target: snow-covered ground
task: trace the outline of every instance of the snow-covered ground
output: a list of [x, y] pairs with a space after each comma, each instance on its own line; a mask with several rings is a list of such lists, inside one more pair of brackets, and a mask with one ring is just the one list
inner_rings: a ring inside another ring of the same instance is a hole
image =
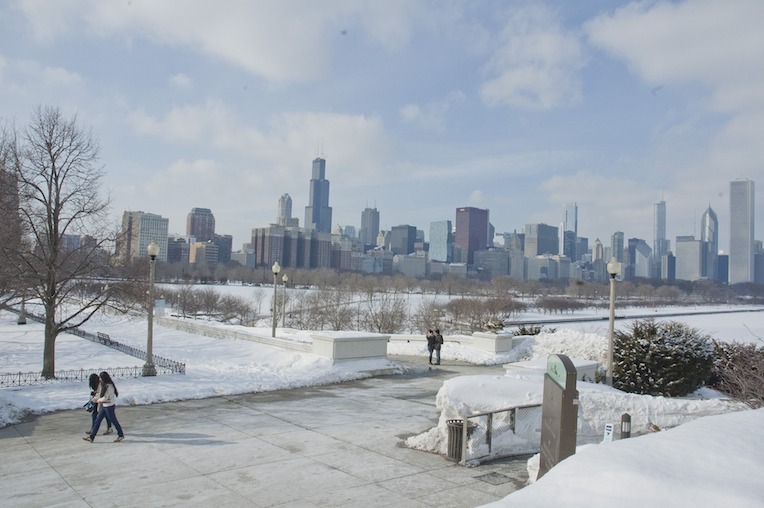
[[[601, 385], [578, 383], [582, 403], [579, 415], [579, 443], [598, 442], [606, 423], [617, 423], [623, 411], [632, 414], [633, 435], [649, 434], [604, 445], [585, 444], [579, 452], [551, 470], [539, 482], [512, 495], [495, 506], [546, 506], [565, 498], [565, 506], [617, 505], [714, 506], [713, 499], [723, 499], [736, 506], [764, 506], [764, 484], [746, 479], [764, 477], [764, 440], [757, 431], [764, 423], [763, 411], [749, 411], [706, 390], [693, 399], [669, 399], [625, 394]], [[340, 382], [365, 376], [363, 362], [333, 365], [326, 359], [307, 353], [289, 352], [247, 341], [214, 339], [154, 326], [154, 353], [187, 364], [187, 374], [118, 380], [121, 404], [138, 404]], [[445, 453], [446, 419], [462, 414], [540, 401], [544, 382], [540, 371], [502, 376], [470, 376], [446, 381], [435, 402], [441, 414], [438, 426], [408, 440], [411, 447]], [[600, 323], [556, 324], [556, 333], [543, 333], [531, 339], [516, 352], [493, 356], [469, 346], [457, 336], [447, 336], [443, 351], [444, 362], [456, 359], [482, 364], [501, 364], [520, 359], [542, 359], [555, 352], [575, 358], [603, 359], [607, 321]], [[18, 421], [27, 413], [80, 408], [88, 395], [85, 383], [53, 383], [40, 386], [0, 388], [0, 426]], [[19, 327], [13, 314], [0, 312], [0, 373], [40, 371], [42, 360], [42, 325], [34, 322]], [[113, 368], [142, 365], [141, 361], [74, 336], [61, 335], [57, 342], [57, 370]], [[764, 312], [672, 317], [723, 340], [755, 341], [764, 335]], [[114, 340], [145, 348], [146, 319], [108, 315], [88, 323], [84, 329], [108, 333]], [[426, 356], [425, 343], [417, 338], [390, 341], [388, 352], [393, 363], [397, 354]], [[646, 502], [623, 502], [633, 486]], [[298, 340], [309, 340], [307, 334], [299, 334]], [[270, 336], [270, 329], [262, 328], [263, 336]], [[656, 311], [637, 309], [640, 314]]]

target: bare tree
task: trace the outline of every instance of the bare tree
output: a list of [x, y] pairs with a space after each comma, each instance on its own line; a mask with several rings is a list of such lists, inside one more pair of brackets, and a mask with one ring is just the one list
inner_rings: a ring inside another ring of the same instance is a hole
[[323, 289], [319, 291], [319, 298], [323, 305], [322, 311], [325, 319], [331, 329], [336, 331], [349, 329], [352, 325], [356, 310], [351, 306], [352, 300], [352, 295], [346, 291], [327, 289]]
[[[5, 162], [7, 170], [16, 176], [19, 194], [19, 217], [25, 248], [17, 249], [0, 246], [5, 262], [16, 270], [15, 275], [23, 280], [26, 292], [40, 300], [45, 312], [45, 331], [42, 376], [52, 379], [55, 371], [55, 342], [58, 334], [81, 325], [106, 303], [107, 296], [99, 292], [84, 295], [75, 292], [79, 281], [107, 275], [108, 257], [104, 247], [114, 240], [107, 235], [106, 218], [109, 199], [100, 196], [100, 183], [104, 172], [98, 161], [99, 147], [92, 135], [78, 126], [76, 116], [67, 120], [57, 108], [37, 107], [33, 112], [30, 124], [22, 130], [12, 129], [12, 139], [3, 142], [11, 147], [13, 158]], [[68, 240], [75, 237], [80, 240], [79, 244]]]
[[394, 293], [382, 292], [377, 294], [375, 299], [366, 300], [366, 312], [361, 316], [361, 320], [367, 330], [379, 333], [400, 333], [405, 327], [407, 319], [407, 301], [404, 295]]

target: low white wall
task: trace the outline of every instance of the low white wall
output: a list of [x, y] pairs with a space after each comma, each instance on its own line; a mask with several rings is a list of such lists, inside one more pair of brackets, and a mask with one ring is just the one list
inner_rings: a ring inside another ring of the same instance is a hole
[[164, 317], [155, 317], [155, 323], [161, 326], [172, 328], [190, 333], [214, 338], [246, 340], [294, 351], [310, 352], [314, 354], [328, 358], [333, 361], [380, 359], [387, 360], [387, 346], [390, 336], [386, 335], [363, 332], [318, 332], [311, 335], [312, 343], [296, 341], [277, 337], [273, 338], [255, 334], [248, 331], [198, 322]]
[[320, 332], [311, 335], [313, 346], [313, 353], [322, 356], [332, 359], [333, 361], [387, 358], [387, 346], [389, 335], [360, 332]]
[[472, 345], [477, 348], [492, 353], [502, 353], [510, 351], [512, 349], [514, 336], [510, 333], [473, 332], [472, 337]]

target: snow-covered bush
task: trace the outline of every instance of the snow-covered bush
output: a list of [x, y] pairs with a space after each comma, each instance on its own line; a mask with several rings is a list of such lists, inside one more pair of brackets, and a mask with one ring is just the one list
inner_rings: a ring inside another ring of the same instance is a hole
[[672, 321], [658, 322], [652, 320], [636, 321], [628, 332], [616, 331], [614, 341], [614, 355], [613, 386], [629, 393], [670, 396], [684, 396], [702, 387], [709, 378], [713, 365], [714, 351], [710, 337], [682, 323]]

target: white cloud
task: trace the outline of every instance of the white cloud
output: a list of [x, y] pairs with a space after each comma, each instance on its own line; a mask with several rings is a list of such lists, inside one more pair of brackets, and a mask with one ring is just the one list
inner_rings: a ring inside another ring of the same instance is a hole
[[193, 84], [190, 77], [183, 73], [179, 73], [170, 77], [169, 82], [174, 86], [178, 88], [190, 88]]
[[412, 20], [419, 18], [411, 13], [420, 9], [416, 4], [400, 0], [378, 3], [360, 3], [350, 0], [337, 0], [330, 2], [303, 2], [299, 1], [255, 2], [244, 0], [230, 0], [222, 2], [205, 2], [182, 0], [107, 2], [95, 0], [76, 0], [52, 3], [38, 0], [24, 0], [22, 10], [38, 40], [51, 41], [64, 34], [84, 28], [100, 37], [122, 39], [128, 42], [140, 38], [169, 46], [178, 46], [223, 60], [275, 83], [309, 81], [328, 74], [331, 68], [331, 48], [343, 30], [363, 32], [368, 40], [390, 50], [397, 50], [406, 45], [410, 36]]
[[150, 115], [143, 110], [136, 110], [128, 115], [128, 121], [138, 133], [157, 137], [168, 141], [183, 142], [205, 142], [235, 138], [234, 134], [237, 129], [236, 120], [233, 113], [223, 101], [210, 99], [201, 105], [191, 105], [175, 108], [166, 113], [162, 119]]
[[223, 170], [219, 162], [208, 159], [200, 159], [189, 162], [183, 159], [179, 159], [163, 169], [154, 173], [143, 185], [143, 190], [148, 196], [166, 197], [167, 189], [172, 189], [176, 195], [201, 197], [210, 192], [212, 187], [221, 186], [220, 176]]
[[491, 58], [486, 67], [487, 74], [494, 75], [482, 85], [480, 92], [484, 101], [491, 105], [505, 105], [516, 108], [534, 110], [545, 110], [577, 103], [580, 99], [581, 85], [578, 74], [585, 61], [580, 43], [576, 36], [563, 30], [555, 14], [544, 6], [534, 5], [514, 12], [504, 28], [501, 38], [501, 46]]
[[650, 85], [663, 85], [669, 83], [701, 83], [712, 88], [714, 106], [723, 111], [741, 110], [750, 107], [752, 100], [760, 107], [764, 101], [764, 93], [760, 84], [764, 78], [764, 33], [759, 24], [764, 15], [764, 3], [756, 0], [736, 0], [728, 2], [719, 2], [712, 0], [692, 0], [679, 3], [632, 3], [610, 15], [599, 16], [585, 25], [591, 43], [626, 61], [634, 72]]
[[464, 93], [458, 90], [451, 91], [443, 100], [429, 102], [424, 108], [415, 104], [409, 104], [400, 109], [399, 114], [404, 121], [417, 124], [424, 130], [438, 133], [442, 133], [446, 131], [447, 117], [448, 113], [454, 103], [463, 101], [465, 97]]

